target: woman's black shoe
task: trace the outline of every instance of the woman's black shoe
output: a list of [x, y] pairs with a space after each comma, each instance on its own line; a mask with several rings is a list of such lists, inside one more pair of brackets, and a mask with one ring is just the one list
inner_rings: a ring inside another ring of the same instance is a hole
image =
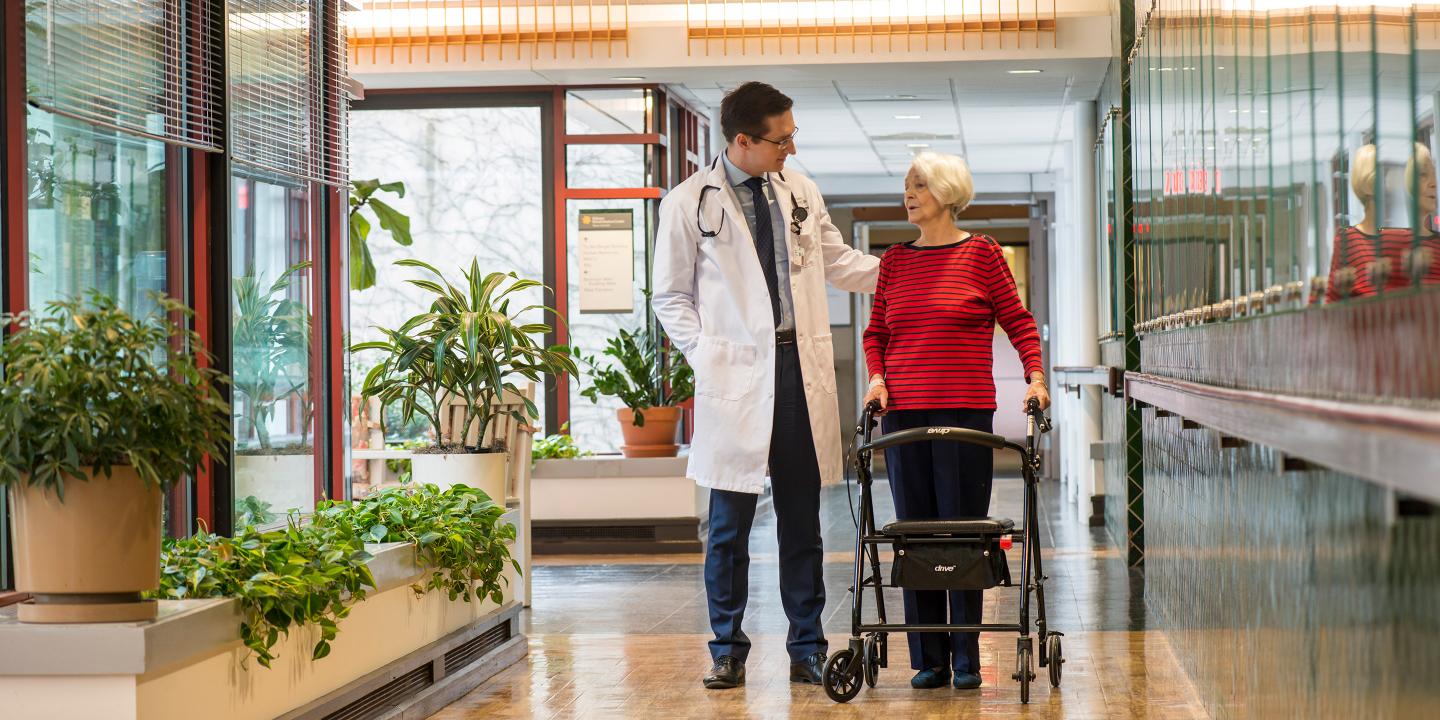
[[734, 656], [722, 655], [714, 661], [711, 671], [703, 680], [704, 686], [708, 689], [731, 689], [745, 683], [745, 671], [743, 662]]

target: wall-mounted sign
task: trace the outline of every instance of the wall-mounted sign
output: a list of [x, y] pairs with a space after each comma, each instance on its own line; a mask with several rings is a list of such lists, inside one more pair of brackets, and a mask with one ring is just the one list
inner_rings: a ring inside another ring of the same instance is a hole
[[634, 228], [633, 209], [606, 209], [602, 210], [581, 210], [579, 214], [579, 313], [630, 313], [634, 311]]

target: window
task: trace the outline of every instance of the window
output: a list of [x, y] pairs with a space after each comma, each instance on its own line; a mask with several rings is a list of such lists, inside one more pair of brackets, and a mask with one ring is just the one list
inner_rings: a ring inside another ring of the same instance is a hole
[[[545, 275], [545, 194], [540, 107], [470, 107], [363, 110], [351, 114], [351, 177], [405, 183], [404, 198], [382, 192], [376, 196], [410, 218], [413, 246], [401, 247], [376, 225], [367, 240], [376, 268], [376, 284], [370, 289], [350, 293], [350, 333], [352, 343], [383, 339], [376, 327], [394, 328], [429, 305], [428, 293], [406, 282], [422, 275], [419, 270], [394, 267], [395, 260], [411, 257], [429, 262], [457, 283], [474, 258], [483, 272], [513, 272], [522, 277], [543, 281]], [[402, 426], [397, 408], [385, 410], [385, 443], [427, 439], [429, 428], [423, 421]], [[396, 478], [381, 462], [368, 462], [355, 468], [353, 494], [360, 497], [370, 487]], [[352, 398], [358, 396], [360, 383], [377, 360], [364, 354], [352, 358]], [[554, 296], [542, 298], [538, 290], [514, 301], [517, 307], [541, 303], [554, 308]], [[544, 391], [536, 387], [536, 401], [544, 418]], [[357, 441], [368, 445], [368, 433], [360, 432]], [[543, 321], [554, 326], [557, 318], [547, 315]], [[542, 321], [540, 311], [532, 311], [535, 321]]]
[[248, 513], [250, 522], [267, 522], [289, 511], [311, 512], [315, 502], [314, 395], [311, 380], [312, 274], [310, 248], [309, 194], [304, 185], [276, 178], [237, 174], [232, 179], [231, 257], [232, 279], [233, 414], [235, 443], [234, 480], [237, 520]]
[[[618, 363], [612, 358], [600, 355], [610, 338], [616, 336], [621, 329], [636, 331], [644, 329], [648, 320], [647, 301], [642, 291], [648, 284], [646, 244], [652, 230], [648, 220], [652, 203], [644, 200], [570, 200], [567, 204], [567, 236], [571, 239], [567, 274], [572, 280], [568, 292], [570, 342], [585, 357], [594, 356], [601, 365]], [[611, 209], [630, 210], [633, 214], [633, 269], [632, 310], [628, 313], [585, 313], [580, 303], [579, 280], [580, 276], [579, 227], [579, 212]], [[570, 377], [570, 433], [584, 450], [597, 453], [619, 453], [622, 442], [616, 411], [625, 406], [617, 398], [601, 396], [593, 403], [579, 392], [589, 385], [588, 375], [579, 380]]]
[[156, 307], [148, 295], [168, 292], [165, 226], [165, 145], [159, 141], [140, 139], [31, 108], [27, 127], [29, 195], [27, 224], [30, 259], [30, 308], [41, 311], [46, 303], [95, 290], [116, 298], [123, 308], [135, 315], [147, 315]]

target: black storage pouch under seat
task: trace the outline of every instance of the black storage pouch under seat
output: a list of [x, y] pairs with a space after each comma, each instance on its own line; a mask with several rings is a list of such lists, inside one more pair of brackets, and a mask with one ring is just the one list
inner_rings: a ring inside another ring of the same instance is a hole
[[928, 542], [923, 538], [897, 538], [895, 542], [891, 579], [894, 586], [914, 590], [983, 590], [1011, 582], [1006, 553], [1000, 548], [998, 537], [976, 538], [974, 542]]

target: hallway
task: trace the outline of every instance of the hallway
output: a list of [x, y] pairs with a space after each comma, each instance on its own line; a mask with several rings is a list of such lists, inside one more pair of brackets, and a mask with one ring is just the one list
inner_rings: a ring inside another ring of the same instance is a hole
[[[752, 536], [751, 596], [745, 626], [754, 643], [744, 687], [731, 691], [705, 691], [698, 680], [710, 663], [705, 643], [709, 639], [701, 554], [660, 556], [555, 556], [537, 559], [533, 577], [536, 605], [526, 612], [525, 628], [531, 655], [434, 716], [435, 720], [494, 718], [768, 718], [857, 717], [878, 713], [907, 718], [952, 717], [1181, 718], [1208, 718], [1162, 631], [1155, 629], [1140, 597], [1131, 598], [1131, 579], [1122, 557], [1099, 528], [1089, 528], [1061, 502], [1056, 483], [1044, 483], [1040, 492], [1050, 624], [1064, 633], [1065, 663], [1062, 690], [1051, 690], [1039, 672], [1029, 708], [1019, 703], [1018, 684], [1009, 678], [1015, 658], [1012, 635], [981, 635], [984, 687], [977, 691], [911, 691], [903, 637], [891, 636], [890, 666], [881, 671], [877, 688], [865, 690], [847, 706], [836, 706], [818, 686], [790, 685], [784, 643], [786, 623], [778, 598], [774, 516], [763, 507]], [[848, 634], [852, 528], [844, 485], [824, 490], [822, 517], [825, 528], [827, 593], [826, 628], [832, 651], [843, 647]], [[1018, 477], [1000, 477], [996, 483], [994, 515], [1020, 516], [1021, 485]], [[986, 621], [1013, 616], [1015, 589], [999, 589], [986, 592]], [[876, 486], [877, 522], [893, 517], [887, 487]], [[898, 611], [898, 595], [886, 605]]]

